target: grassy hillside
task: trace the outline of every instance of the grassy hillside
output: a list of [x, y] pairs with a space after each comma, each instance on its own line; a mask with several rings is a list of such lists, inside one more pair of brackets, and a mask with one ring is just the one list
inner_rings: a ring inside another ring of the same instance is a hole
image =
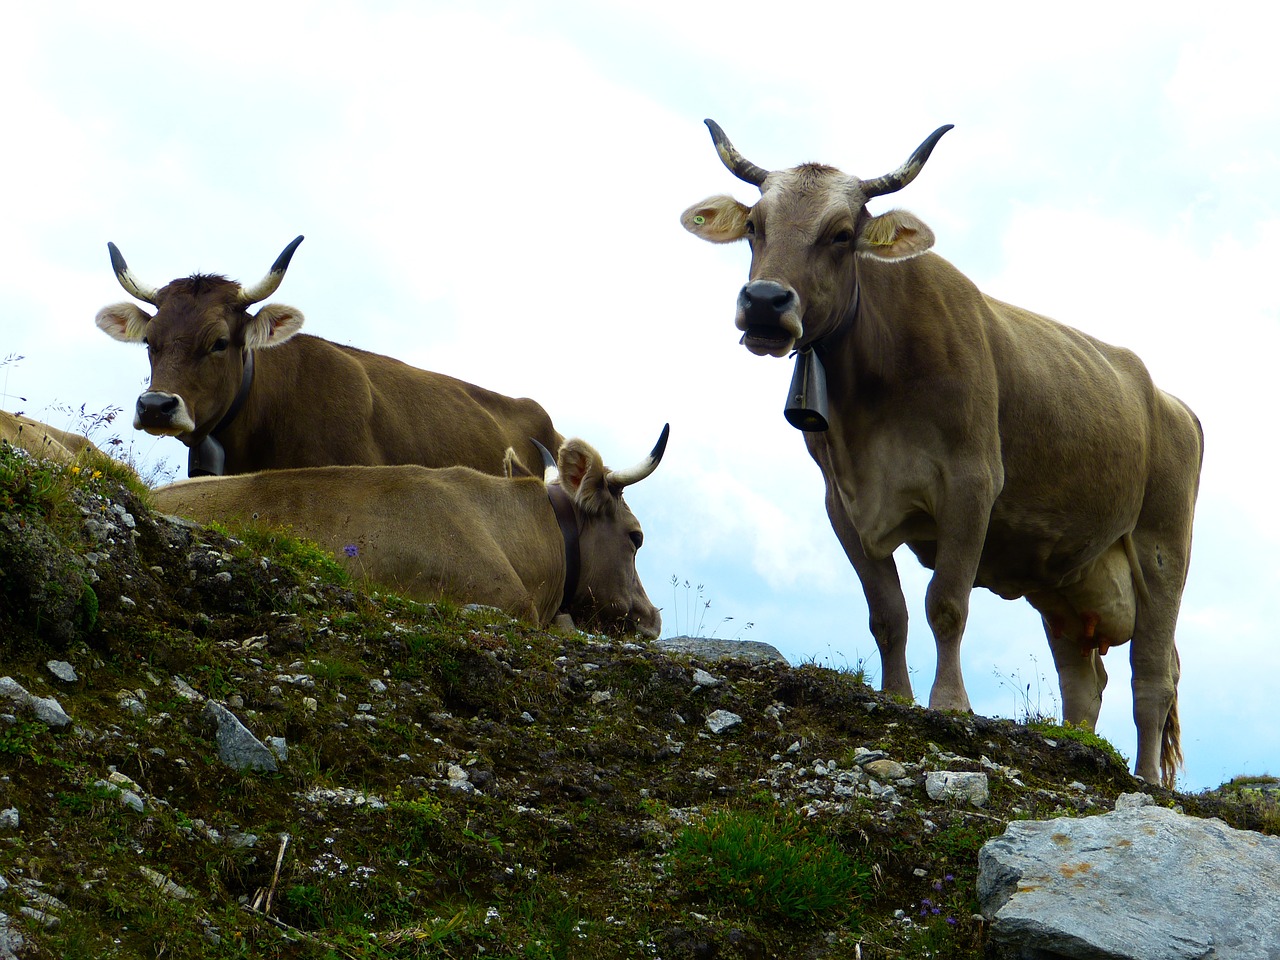
[[[932, 712], [881, 696], [848, 671], [666, 655], [651, 644], [533, 628], [491, 611], [424, 605], [362, 591], [331, 558], [304, 543], [259, 532], [206, 530], [152, 514], [131, 471], [102, 457], [59, 468], [0, 448], [0, 671], [35, 697], [55, 700], [72, 722], [61, 727], [40, 720], [30, 707], [0, 699], [0, 840], [0, 908], [26, 956], [54, 958], [412, 957], [605, 958], [981, 957], [984, 931], [975, 906], [976, 850], [1010, 820], [1109, 811], [1116, 794], [1140, 788], [1109, 744], [1072, 730]], [[1245, 828], [1277, 830], [1275, 810], [1245, 795], [1182, 796], [1147, 787], [1159, 800]], [[932, 770], [986, 772], [991, 790], [985, 806], [929, 799], [922, 782]], [[226, 707], [262, 745], [257, 769], [235, 769], [223, 760], [211, 701]], [[69, 663], [75, 677], [60, 680], [49, 662]]]

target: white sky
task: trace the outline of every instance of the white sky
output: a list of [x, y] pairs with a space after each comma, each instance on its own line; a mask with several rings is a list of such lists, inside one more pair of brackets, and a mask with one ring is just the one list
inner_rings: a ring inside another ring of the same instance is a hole
[[[181, 445], [132, 432], [129, 412], [148, 372], [144, 351], [108, 340], [91, 322], [100, 306], [127, 298], [111, 274], [105, 243], [116, 241], [136, 274], [157, 285], [199, 270], [254, 282], [296, 234], [307, 235], [275, 299], [304, 310], [307, 331], [542, 402], [563, 433], [588, 438], [614, 466], [639, 460], [669, 420], [673, 436], [662, 468], [627, 495], [647, 531], [640, 572], [671, 633], [694, 629], [774, 643], [794, 662], [879, 666], [859, 586], [824, 517], [820, 475], [781, 413], [791, 363], [748, 355], [732, 326], [733, 302], [749, 265], [746, 246], [711, 247], [678, 226], [684, 207], [715, 192], [755, 198], [720, 165], [701, 119], [714, 117], [748, 158], [771, 169], [816, 159], [868, 178], [895, 168], [936, 125], [954, 123], [916, 183], [873, 209], [902, 204], [932, 224], [939, 251], [992, 295], [1045, 313], [1142, 354], [1160, 385], [1188, 401], [1204, 423], [1207, 446], [1191, 574], [1179, 629], [1186, 790], [1210, 787], [1238, 773], [1280, 773], [1280, 730], [1273, 701], [1280, 651], [1269, 616], [1280, 578], [1280, 519], [1258, 505], [1276, 473], [1271, 423], [1280, 322], [1272, 277], [1280, 255], [1280, 101], [1271, 30], [1241, 17], [1205, 17], [1201, 6], [1162, 5], [1157, 19], [1109, 5], [888, 5], [740, 3], [227, 3], [210, 14], [167, 3], [25, 5], [8, 11], [0, 67], [0, 121], [8, 134], [0, 199], [0, 360], [0, 405], [74, 430], [73, 410], [126, 409], [113, 429], [146, 461], [185, 463]], [[1052, 662], [1033, 610], [975, 592], [963, 655], [970, 696], [978, 712], [1017, 717], [1025, 707], [1058, 708]], [[927, 575], [905, 551], [898, 558], [913, 617], [909, 655], [918, 699], [927, 699], [935, 653], [921, 607]], [[1113, 651], [1100, 731], [1133, 759], [1127, 648]]]

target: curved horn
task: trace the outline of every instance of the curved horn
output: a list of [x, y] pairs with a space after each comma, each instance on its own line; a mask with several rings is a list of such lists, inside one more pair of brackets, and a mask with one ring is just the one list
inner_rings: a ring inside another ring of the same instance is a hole
[[119, 250], [113, 242], [108, 242], [108, 248], [113, 269], [118, 280], [124, 289], [131, 295], [140, 300], [155, 305], [159, 294], [155, 287], [142, 283], [132, 274]]
[[299, 235], [282, 251], [264, 278], [256, 284], [250, 287], [241, 286], [239, 298], [241, 303], [246, 305], [261, 301], [272, 295], [279, 286], [288, 267], [292, 256], [297, 247], [305, 237]]
[[609, 485], [617, 487], [624, 487], [640, 481], [652, 474], [659, 464], [664, 454], [669, 434], [669, 424], [665, 424], [657, 443], [648, 456], [638, 464], [626, 470], [609, 471], [606, 476], [606, 481]]
[[555, 458], [545, 446], [535, 438], [529, 437], [530, 441], [533, 443], [540, 453], [542, 458], [544, 469], [544, 483], [550, 483], [558, 480], [559, 475], [558, 466]]
[[935, 145], [946, 132], [953, 128], [954, 124], [947, 124], [936, 129], [913, 153], [907, 162], [893, 172], [881, 177], [861, 182], [861, 190], [866, 199], [898, 191], [909, 184], [918, 174], [929, 157]]
[[742, 157], [716, 122], [705, 118], [704, 122], [709, 129], [718, 153], [725, 166], [737, 177], [760, 188], [769, 172]]

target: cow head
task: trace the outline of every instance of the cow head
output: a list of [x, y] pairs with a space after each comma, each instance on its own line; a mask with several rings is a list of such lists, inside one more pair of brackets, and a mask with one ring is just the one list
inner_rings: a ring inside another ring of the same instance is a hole
[[264, 278], [249, 288], [220, 276], [197, 275], [177, 280], [157, 289], [136, 279], [113, 242], [108, 244], [114, 271], [120, 283], [129, 294], [156, 307], [154, 316], [128, 301], [100, 309], [94, 322], [114, 340], [146, 343], [151, 367], [150, 386], [137, 400], [133, 426], [153, 434], [177, 436], [190, 445], [208, 435], [233, 405], [246, 377], [246, 365], [253, 350], [278, 345], [293, 336], [303, 325], [303, 315], [292, 307], [270, 303], [251, 315], [249, 306], [270, 296], [278, 287], [302, 236], [298, 237], [284, 249]]
[[625, 470], [608, 470], [597, 450], [577, 437], [564, 442], [559, 451], [554, 471], [548, 471], [549, 483], [557, 483], [569, 495], [579, 527], [580, 569], [577, 586], [567, 604], [567, 611], [580, 629], [598, 629], [613, 633], [637, 633], [653, 639], [660, 634], [661, 618], [658, 609], [651, 603], [635, 569], [635, 557], [644, 540], [640, 524], [622, 497], [624, 488], [649, 476], [662, 460], [669, 433], [668, 424], [650, 454], [636, 466]]
[[922, 143], [903, 166], [886, 176], [866, 181], [821, 164], [807, 164], [781, 171], [768, 172], [744, 159], [714, 121], [706, 120], [721, 160], [734, 175], [759, 188], [762, 197], [751, 207], [724, 195], [712, 197], [687, 209], [680, 219], [687, 230], [704, 239], [722, 243], [747, 238], [752, 250], [750, 278], [737, 299], [736, 327], [744, 333], [741, 342], [755, 355], [784, 356], [832, 333], [857, 304], [855, 256], [895, 260], [917, 256], [933, 245], [933, 231], [910, 214], [896, 210], [875, 218], [864, 209], [868, 199], [901, 190], [918, 174], [936, 143], [951, 125], [941, 127]]

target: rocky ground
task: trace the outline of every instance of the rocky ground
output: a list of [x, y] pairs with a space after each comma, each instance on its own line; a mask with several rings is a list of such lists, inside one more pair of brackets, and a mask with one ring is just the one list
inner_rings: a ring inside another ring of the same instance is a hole
[[143, 487], [106, 461], [57, 468], [0, 448], [0, 677], [0, 804], [0, 957], [343, 957], [678, 958], [982, 957], [986, 939], [975, 894], [977, 849], [1010, 821], [1109, 811], [1117, 794], [1142, 789], [1162, 803], [1249, 829], [1279, 832], [1275, 807], [1248, 790], [1184, 796], [1139, 784], [1105, 741], [1064, 728], [937, 713], [881, 696], [850, 671], [673, 653], [652, 644], [533, 628], [492, 611], [414, 604], [353, 586], [332, 559], [297, 541], [250, 531], [205, 530], [151, 513]]

